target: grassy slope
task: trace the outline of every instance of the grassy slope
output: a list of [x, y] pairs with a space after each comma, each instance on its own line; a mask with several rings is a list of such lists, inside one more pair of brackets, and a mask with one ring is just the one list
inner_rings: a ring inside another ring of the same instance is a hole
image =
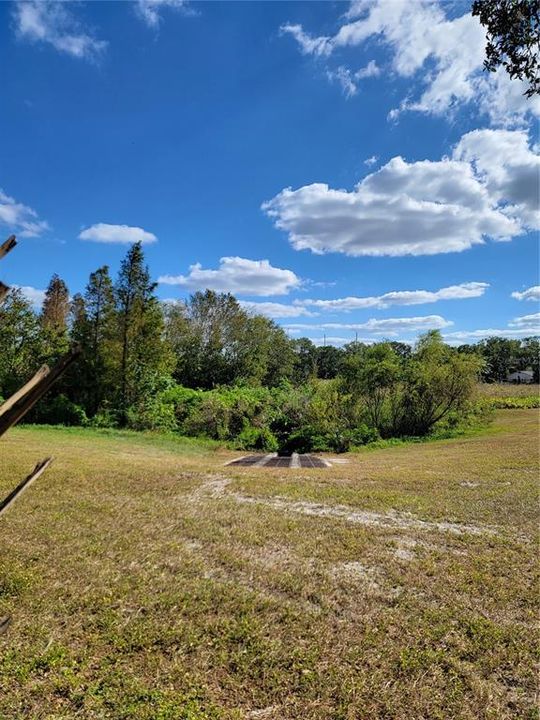
[[[126, 434], [25, 427], [11, 431], [0, 444], [2, 494], [50, 451], [58, 458], [43, 478], [1, 519], [0, 576], [0, 614], [13, 614], [13, 626], [0, 640], [0, 718], [157, 718], [163, 719], [244, 718], [361, 719], [534, 718], [534, 622], [538, 595], [536, 529], [538, 459], [537, 410], [499, 411], [494, 429], [483, 436], [399, 447], [348, 456], [351, 463], [323, 470], [236, 469], [222, 467], [235, 454], [212, 445]], [[408, 512], [423, 519], [495, 527], [497, 534], [455, 534], [429, 529], [356, 524], [328, 513], [320, 518], [295, 512], [301, 502], [328, 512], [338, 504], [375, 513]]]

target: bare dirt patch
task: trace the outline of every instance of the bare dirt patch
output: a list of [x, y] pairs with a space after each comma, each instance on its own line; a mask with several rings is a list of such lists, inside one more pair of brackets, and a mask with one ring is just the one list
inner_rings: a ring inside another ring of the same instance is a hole
[[331, 518], [342, 519], [349, 523], [369, 526], [407, 530], [437, 531], [458, 534], [472, 534], [476, 535], [485, 534], [494, 535], [497, 531], [493, 527], [443, 521], [429, 521], [420, 519], [409, 513], [401, 513], [394, 510], [387, 513], [379, 513], [359, 510], [343, 505], [329, 505], [304, 501], [294, 501], [278, 496], [267, 498], [259, 498], [238, 493], [225, 491], [231, 479], [221, 478], [203, 483], [196, 491], [195, 496], [200, 498], [201, 494], [216, 498], [228, 498], [242, 504], [250, 504], [263, 505], [278, 510], [323, 518]]

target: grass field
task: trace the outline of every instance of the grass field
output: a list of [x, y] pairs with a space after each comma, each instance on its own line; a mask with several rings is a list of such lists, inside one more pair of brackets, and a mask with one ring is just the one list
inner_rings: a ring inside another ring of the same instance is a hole
[[481, 396], [490, 397], [540, 397], [540, 385], [536, 384], [527, 384], [523, 383], [519, 384], [509, 383], [479, 383], [477, 386], [478, 392]]
[[49, 452], [57, 456], [54, 465], [0, 520], [0, 615], [13, 615], [12, 626], [0, 639], [0, 719], [134, 718], [152, 720], [255, 719], [350, 720], [420, 720], [535, 718], [538, 582], [538, 410], [499, 411], [490, 431], [467, 438], [404, 446], [339, 457], [348, 461], [322, 470], [224, 467], [225, 462], [239, 455], [214, 445], [125, 433], [26, 427], [11, 430], [0, 443], [1, 496]]

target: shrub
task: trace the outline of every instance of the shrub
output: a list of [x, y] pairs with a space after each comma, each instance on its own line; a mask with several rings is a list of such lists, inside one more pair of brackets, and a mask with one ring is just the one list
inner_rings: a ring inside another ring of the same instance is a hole
[[50, 424], [57, 424], [69, 426], [83, 426], [88, 424], [88, 419], [83, 408], [69, 400], [63, 393], [57, 396], [41, 402], [36, 408], [32, 417], [32, 421], [39, 423]]
[[138, 404], [130, 407], [127, 412], [127, 424], [130, 429], [139, 430], [150, 430], [173, 431], [177, 430], [178, 428], [173, 405], [162, 400], [161, 395], [153, 398], [149, 398], [144, 400]]
[[96, 428], [114, 428], [118, 426], [118, 421], [115, 413], [109, 410], [101, 410], [93, 416], [89, 422], [89, 426]]
[[221, 440], [225, 440], [230, 439], [229, 427], [230, 413], [230, 409], [221, 397], [217, 393], [210, 391], [201, 394], [201, 400], [199, 404], [194, 404], [184, 421], [182, 427], [184, 432], [188, 435], [196, 436], [201, 435], [214, 439]]
[[177, 423], [180, 427], [190, 415], [201, 403], [204, 395], [202, 391], [196, 390], [178, 385], [174, 385], [161, 393], [161, 400], [165, 403], [173, 406]]
[[255, 450], [261, 450], [271, 452], [278, 450], [278, 443], [276, 438], [270, 430], [266, 428], [247, 427], [236, 437], [235, 445], [238, 449]]
[[368, 425], [364, 423], [349, 431], [348, 437], [350, 446], [362, 446], [379, 440], [380, 436], [376, 428], [368, 426]]

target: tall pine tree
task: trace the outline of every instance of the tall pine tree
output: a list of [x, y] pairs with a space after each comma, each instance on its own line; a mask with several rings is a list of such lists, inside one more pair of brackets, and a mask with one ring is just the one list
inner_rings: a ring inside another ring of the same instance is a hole
[[70, 308], [69, 293], [68, 289], [64, 281], [55, 273], [51, 279], [45, 293], [42, 310], [41, 319], [43, 327], [52, 330], [57, 333], [61, 333], [67, 331], [67, 321]]
[[87, 402], [87, 413], [92, 416], [105, 407], [107, 399], [113, 395], [113, 381], [112, 372], [118, 347], [116, 336], [116, 314], [113, 284], [109, 274], [109, 269], [106, 265], [91, 273], [84, 297], [85, 311], [85, 333], [83, 350], [86, 361], [86, 369], [89, 386]]
[[152, 282], [145, 262], [141, 244], [137, 243], [131, 247], [122, 263], [115, 289], [116, 307], [117, 311], [119, 352], [117, 373], [119, 393], [118, 402], [120, 423], [126, 424], [128, 420], [128, 412], [130, 408], [143, 405], [155, 394], [163, 375], [170, 370], [171, 356], [164, 338], [164, 328], [162, 307], [155, 294], [156, 283]]
[[68, 319], [70, 308], [69, 292], [66, 283], [55, 273], [51, 279], [45, 293], [40, 319], [43, 331], [44, 347], [44, 355], [43, 359], [47, 362], [53, 362], [68, 349], [69, 344], [68, 331]]

